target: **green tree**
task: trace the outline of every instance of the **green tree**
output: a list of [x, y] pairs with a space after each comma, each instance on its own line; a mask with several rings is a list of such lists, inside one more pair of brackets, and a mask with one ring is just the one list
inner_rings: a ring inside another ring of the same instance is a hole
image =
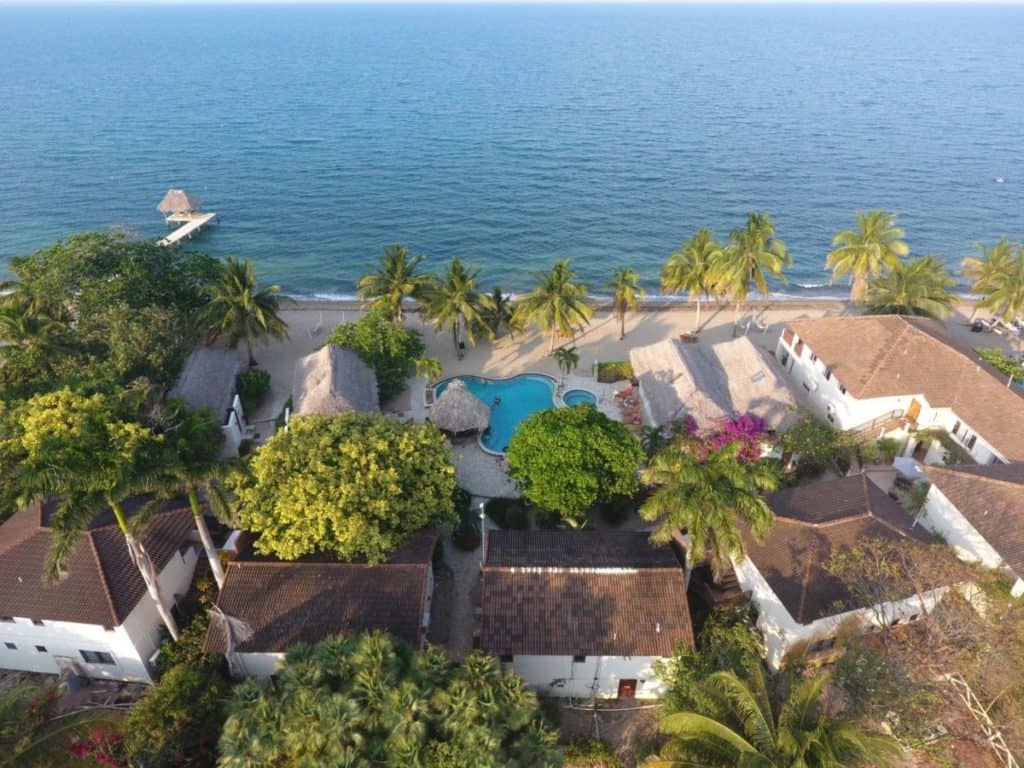
[[374, 370], [377, 380], [380, 405], [384, 405], [393, 397], [405, 389], [407, 380], [416, 363], [423, 357], [426, 347], [418, 332], [394, 323], [380, 310], [372, 310], [355, 323], [344, 323], [337, 326], [329, 336], [326, 343], [353, 349], [361, 360]]
[[435, 381], [441, 377], [443, 373], [443, 368], [439, 359], [431, 357], [426, 357], [418, 359], [414, 362], [414, 366], [417, 376], [423, 376], [428, 382]]
[[965, 274], [974, 281], [971, 291], [983, 295], [982, 301], [977, 302], [976, 307], [988, 309], [1001, 319], [1010, 320], [1024, 314], [1024, 251], [1019, 244], [1009, 244], [1004, 237], [995, 247], [984, 250], [985, 257], [981, 260], [965, 260], [963, 264]]
[[504, 294], [500, 287], [495, 286], [490, 293], [481, 296], [481, 317], [492, 338], [499, 337], [503, 332], [513, 333], [518, 329], [514, 319], [514, 303], [509, 295]]
[[446, 326], [451, 330], [454, 349], [461, 360], [462, 354], [460, 344], [461, 338], [465, 337], [470, 343], [475, 343], [476, 337], [480, 332], [488, 332], [483, 313], [482, 298], [477, 288], [479, 270], [464, 264], [457, 258], [453, 258], [440, 277], [426, 294], [424, 302], [424, 315], [426, 319], [433, 321], [438, 330]]
[[219, 271], [217, 278], [205, 287], [209, 301], [200, 314], [201, 327], [209, 331], [213, 338], [226, 337], [229, 346], [233, 348], [241, 341], [245, 341], [248, 349], [249, 365], [254, 366], [253, 348], [256, 343], [266, 341], [271, 338], [280, 339], [287, 337], [287, 324], [280, 316], [279, 286], [275, 285], [259, 288], [252, 262], [227, 256]]
[[605, 286], [612, 291], [612, 304], [613, 312], [620, 322], [620, 339], [624, 338], [625, 330], [624, 326], [626, 314], [629, 310], [638, 311], [640, 300], [646, 296], [645, 290], [639, 284], [639, 275], [635, 269], [622, 267], [615, 270], [612, 280]]
[[729, 244], [724, 249], [721, 257], [715, 261], [712, 273], [713, 283], [729, 294], [736, 303], [738, 313], [748, 297], [752, 284], [765, 300], [769, 297], [768, 277], [772, 277], [785, 283], [784, 268], [792, 265], [792, 260], [783, 241], [775, 237], [775, 227], [771, 218], [766, 214], [754, 212], [748, 215], [746, 227], [731, 231]]
[[371, 300], [371, 309], [381, 312], [393, 322], [401, 323], [404, 317], [403, 302], [406, 298], [423, 301], [431, 290], [435, 281], [434, 276], [416, 271], [426, 257], [422, 255], [410, 256], [406, 246], [396, 244], [385, 248], [376, 269], [360, 278], [357, 286], [360, 299]]
[[433, 425], [411, 426], [385, 416], [353, 413], [336, 416], [306, 416], [292, 420], [288, 431], [278, 432], [253, 456], [249, 474], [238, 478], [236, 510], [243, 527], [259, 534], [256, 550], [288, 560], [319, 552], [332, 552], [344, 561], [364, 557], [371, 562], [383, 562], [413, 532], [433, 523], [446, 524], [456, 521], [452, 497], [455, 486], [455, 470], [451, 463], [448, 443]]
[[579, 363], [580, 357], [576, 347], [560, 347], [555, 352], [556, 361], [563, 375], [562, 381], [563, 387], [565, 382], [565, 377], [572, 373], [577, 367]]
[[[979, 256], [964, 258], [961, 263], [962, 274], [971, 284], [971, 293], [985, 298], [1003, 286], [1006, 279], [1012, 272], [1015, 258], [1020, 252], [1021, 244], [1009, 242], [1004, 236], [994, 246], [988, 247], [976, 242], [973, 247], [980, 252]], [[973, 320], [980, 306], [976, 305], [970, 318]]]
[[655, 768], [732, 768], [737, 765], [752, 768], [829, 768], [891, 765], [900, 753], [899, 745], [888, 737], [868, 732], [845, 718], [827, 715], [823, 694], [829, 675], [821, 674], [795, 682], [784, 699], [773, 695], [760, 664], [751, 660], [742, 676], [733, 671], [716, 672], [703, 680], [700, 710], [671, 713], [661, 720], [661, 730], [671, 738], [659, 757], [648, 764]]
[[951, 289], [956, 285], [956, 280], [950, 276], [943, 262], [931, 254], [913, 260], [900, 262], [885, 274], [871, 281], [868, 287], [867, 303], [871, 314], [892, 314], [922, 316], [940, 319], [952, 313], [957, 298]]
[[850, 465], [857, 453], [857, 440], [852, 436], [838, 430], [808, 412], [804, 412], [800, 421], [782, 435], [779, 444], [784, 456], [797, 459], [812, 474], [821, 474], [832, 461], [841, 469]]
[[695, 330], [700, 329], [701, 300], [717, 293], [719, 289], [713, 278], [715, 265], [723, 256], [723, 247], [714, 238], [712, 231], [706, 228], [700, 228], [694, 236], [683, 244], [680, 249], [673, 252], [662, 269], [661, 282], [662, 292], [677, 294], [687, 292], [697, 303]]
[[515, 319], [525, 324], [534, 324], [541, 332], [550, 332], [549, 354], [554, 352], [556, 335], [571, 336], [574, 342], [576, 333], [589, 323], [593, 312], [587, 301], [587, 286], [574, 281], [576, 276], [567, 258], [556, 262], [551, 271], [537, 274], [535, 288], [520, 298], [516, 305]]
[[885, 270], [895, 268], [909, 252], [907, 244], [903, 241], [904, 231], [895, 225], [896, 215], [879, 209], [866, 212], [856, 212], [856, 229], [839, 231], [833, 238], [834, 249], [827, 255], [827, 266], [832, 269], [834, 280], [849, 275], [852, 279], [850, 300], [858, 305], [866, 301], [869, 279], [881, 276]]
[[691, 567], [707, 557], [716, 574], [720, 574], [731, 557], [743, 559], [744, 551], [740, 521], [760, 540], [766, 535], [774, 523], [774, 516], [761, 495], [778, 487], [778, 475], [768, 461], [745, 463], [738, 460], [741, 444], [729, 443], [716, 450], [709, 450], [704, 458], [698, 457], [690, 447], [677, 440], [656, 456], [642, 474], [643, 480], [654, 487], [654, 491], [638, 511], [641, 519], [660, 522], [652, 536], [653, 541], [667, 543], [679, 529], [685, 529], [690, 536], [688, 558]]
[[156, 570], [137, 534], [138, 521], [130, 523], [122, 505], [124, 500], [151, 489], [166, 457], [166, 447], [162, 438], [140, 424], [126, 420], [119, 413], [119, 405], [99, 393], [89, 398], [65, 389], [32, 397], [23, 410], [20, 437], [24, 457], [12, 481], [26, 501], [32, 498], [55, 496], [62, 498], [50, 522], [55, 534], [48, 566], [48, 577], [55, 580], [63, 568], [69, 552], [97, 514], [108, 506], [124, 538], [133, 563], [139, 570], [161, 617], [173, 639], [179, 638], [176, 622], [161, 598]]
[[312, 648], [298, 645], [287, 653], [284, 665], [270, 682], [249, 681], [236, 688], [220, 742], [220, 768], [246, 768], [261, 764], [284, 768], [319, 765], [369, 765], [399, 768], [454, 768], [464, 766], [483, 768], [541, 768], [562, 764], [555, 733], [545, 725], [535, 696], [516, 675], [502, 672], [496, 660], [475, 652], [458, 665], [438, 645], [418, 653], [404, 643], [378, 634], [328, 638]]
[[544, 509], [559, 513], [567, 523], [580, 524], [594, 505], [622, 496], [632, 496], [638, 489], [637, 471], [642, 455], [639, 443], [624, 425], [612, 420], [591, 406], [581, 405], [536, 412], [522, 423], [511, 440], [506, 457], [510, 475], [519, 483], [527, 499]]

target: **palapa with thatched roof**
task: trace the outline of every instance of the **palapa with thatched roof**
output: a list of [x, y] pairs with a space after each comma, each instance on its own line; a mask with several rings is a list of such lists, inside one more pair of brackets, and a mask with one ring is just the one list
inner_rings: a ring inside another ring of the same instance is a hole
[[440, 430], [453, 435], [464, 435], [484, 430], [489, 426], [491, 412], [489, 407], [472, 393], [461, 379], [452, 379], [434, 403], [431, 414], [431, 420]]
[[799, 394], [770, 353], [757, 347], [745, 336], [707, 348], [686, 345], [670, 340], [632, 350], [630, 356], [633, 369], [640, 382], [640, 391], [651, 419], [659, 426], [691, 416], [701, 429], [711, 429], [723, 420], [747, 413], [760, 417], [771, 431], [785, 431], [798, 421]]
[[214, 411], [221, 423], [225, 423], [235, 393], [236, 379], [241, 367], [241, 362], [237, 350], [219, 346], [198, 346], [188, 357], [176, 382], [169, 395], [180, 399], [192, 410], [208, 408]]
[[157, 207], [157, 210], [167, 216], [177, 214], [186, 214], [191, 213], [200, 209], [202, 204], [200, 199], [190, 194], [182, 189], [169, 189]]
[[352, 350], [332, 345], [328, 345], [299, 360], [296, 364], [292, 391], [294, 416], [314, 414], [333, 415], [350, 412], [379, 412], [378, 389], [375, 373]]

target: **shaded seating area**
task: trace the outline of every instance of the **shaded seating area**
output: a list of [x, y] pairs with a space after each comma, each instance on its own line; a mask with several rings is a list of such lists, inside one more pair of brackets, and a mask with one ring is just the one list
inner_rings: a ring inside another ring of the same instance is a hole
[[292, 390], [293, 398], [293, 416], [313, 414], [334, 415], [351, 412], [379, 412], [378, 389], [375, 373], [352, 350], [332, 345], [328, 345], [297, 361]]
[[468, 436], [486, 430], [490, 423], [491, 409], [471, 392], [462, 379], [454, 379], [449, 382], [440, 396], [435, 400], [431, 412], [431, 422], [448, 435], [455, 438]]
[[614, 397], [619, 409], [623, 423], [640, 425], [642, 422], [642, 405], [639, 388], [631, 382], [627, 387], [614, 393]]

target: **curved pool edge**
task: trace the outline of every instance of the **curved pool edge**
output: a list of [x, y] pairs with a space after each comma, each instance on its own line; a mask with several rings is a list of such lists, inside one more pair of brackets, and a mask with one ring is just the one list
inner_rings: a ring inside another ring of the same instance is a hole
[[[590, 405], [596, 408], [599, 400], [597, 393], [583, 387], [576, 386], [562, 392], [558, 397], [560, 407], [572, 407], [576, 405]], [[565, 402], [565, 396], [574, 392], [581, 392], [593, 398], [592, 402], [588, 401], [570, 404]]]

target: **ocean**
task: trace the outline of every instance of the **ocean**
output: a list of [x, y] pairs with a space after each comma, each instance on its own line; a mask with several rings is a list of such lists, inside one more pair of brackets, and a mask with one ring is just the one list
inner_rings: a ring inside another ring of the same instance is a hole
[[167, 231], [155, 207], [168, 187], [185, 187], [222, 219], [190, 247], [251, 258], [263, 279], [301, 296], [345, 297], [387, 243], [406, 243], [434, 269], [456, 255], [482, 268], [482, 284], [523, 290], [534, 272], [566, 256], [596, 294], [620, 264], [637, 267], [652, 292], [666, 256], [702, 225], [724, 238], [753, 210], [769, 212], [795, 260], [784, 296], [814, 296], [845, 292], [845, 286], [830, 286], [823, 262], [834, 231], [852, 226], [855, 210], [882, 207], [896, 211], [914, 253], [933, 252], [955, 266], [977, 240], [1024, 239], [1024, 7], [568, 6], [463, 6], [93, 7], [0, 7], [0, 264], [77, 231], [122, 225], [145, 237]]

